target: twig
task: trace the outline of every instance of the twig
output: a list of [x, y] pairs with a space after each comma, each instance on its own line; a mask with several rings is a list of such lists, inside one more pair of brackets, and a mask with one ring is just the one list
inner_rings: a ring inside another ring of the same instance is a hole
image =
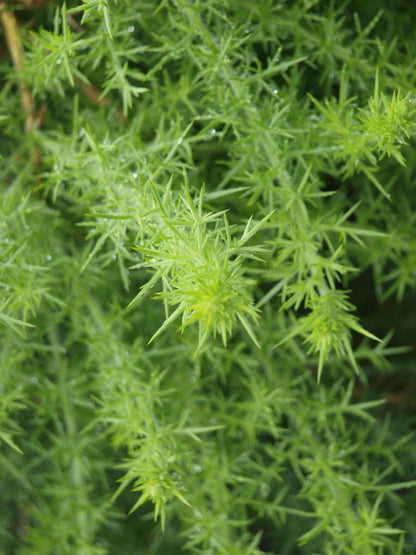
[[86, 85], [80, 85], [79, 89], [83, 95], [96, 105], [103, 106], [107, 106], [110, 104], [108, 98], [101, 96], [101, 91], [91, 84]]
[[[92, 84], [86, 85], [80, 85], [79, 88], [80, 92], [93, 103], [99, 106], [109, 106], [110, 102], [108, 98], [102, 96], [101, 91]], [[127, 122], [126, 117], [117, 109], [117, 119], [124, 124], [128, 123]]]
[[13, 11], [7, 11], [5, 2], [0, 2], [0, 17], [4, 30], [9, 51], [18, 77], [21, 100], [25, 116], [25, 132], [29, 134], [34, 125], [35, 119], [33, 113], [33, 106], [31, 94], [25, 83], [22, 73], [23, 59], [23, 47], [16, 18]]

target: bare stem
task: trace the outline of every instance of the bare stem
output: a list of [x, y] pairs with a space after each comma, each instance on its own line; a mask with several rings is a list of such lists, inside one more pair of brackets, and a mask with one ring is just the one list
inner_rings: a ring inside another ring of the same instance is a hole
[[25, 116], [25, 131], [28, 135], [33, 127], [35, 119], [33, 113], [33, 104], [31, 94], [25, 83], [22, 73], [23, 57], [23, 46], [20, 37], [19, 29], [16, 18], [13, 11], [7, 11], [5, 2], [0, 2], [0, 17], [4, 30], [8, 47], [19, 81], [20, 96]]

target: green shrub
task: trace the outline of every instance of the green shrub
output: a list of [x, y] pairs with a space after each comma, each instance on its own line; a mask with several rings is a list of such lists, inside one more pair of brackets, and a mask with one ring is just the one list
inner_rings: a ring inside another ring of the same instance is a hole
[[400, 1], [330, 2], [315, 0], [178, 0], [50, 2], [2, 2], [1, 94], [0, 352], [0, 553], [21, 555], [177, 553], [240, 555], [313, 553], [361, 555], [411, 553], [416, 543], [414, 422], [415, 358], [411, 349], [416, 331], [414, 286], [416, 278], [415, 110], [416, 56], [413, 3]]

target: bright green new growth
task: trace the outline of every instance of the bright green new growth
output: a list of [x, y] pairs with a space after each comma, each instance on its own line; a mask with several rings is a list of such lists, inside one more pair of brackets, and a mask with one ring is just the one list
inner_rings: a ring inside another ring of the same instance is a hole
[[[410, 3], [303, 0], [99, 1], [27, 2], [2, 5], [0, 121], [1, 134], [0, 263], [0, 552], [22, 555], [75, 554], [89, 555], [187, 553], [196, 555], [397, 554], [414, 551], [416, 532], [412, 509], [415, 503], [414, 396], [414, 322], [416, 266], [415, 123], [416, 51]], [[22, 49], [21, 71], [8, 51], [11, 37]], [[23, 108], [25, 88], [34, 106], [34, 126]], [[19, 24], [17, 37], [12, 34], [4, 9]]]
[[[168, 305], [177, 306], [154, 335], [149, 342], [156, 338], [165, 328], [181, 316], [182, 320], [180, 330], [196, 322], [199, 326], [198, 346], [194, 356], [197, 356], [210, 334], [220, 334], [225, 347], [229, 336], [238, 322], [242, 324], [253, 341], [258, 345], [250, 321], [258, 317], [249, 288], [250, 282], [243, 274], [244, 258], [255, 257], [262, 252], [263, 248], [244, 246], [268, 217], [252, 227], [250, 218], [239, 240], [232, 240], [230, 226], [225, 214], [203, 213], [202, 203], [203, 197], [201, 192], [197, 207], [187, 191], [181, 196], [175, 204], [169, 188], [163, 200], [155, 193], [161, 217], [161, 222], [156, 220], [151, 241], [151, 248], [136, 247], [137, 251], [143, 254], [146, 266], [155, 268], [156, 272], [132, 303], [153, 288], [159, 279], [163, 281], [163, 291], [156, 294]], [[165, 211], [164, 205], [171, 206], [172, 217]]]
[[400, 92], [393, 91], [391, 100], [387, 99], [385, 95], [379, 93], [379, 78], [378, 69], [375, 78], [375, 86], [374, 95], [369, 99], [367, 108], [361, 110], [357, 117], [349, 107], [356, 99], [348, 97], [348, 82], [345, 76], [345, 67], [341, 78], [339, 99], [338, 103], [326, 102], [326, 106], [311, 98], [322, 114], [324, 118], [320, 124], [324, 134], [328, 135], [333, 145], [331, 154], [335, 160], [341, 160], [344, 164], [343, 170], [345, 177], [349, 177], [356, 172], [363, 172], [382, 194], [389, 198], [389, 196], [374, 174], [374, 169], [385, 156], [389, 157], [393, 156], [401, 165], [406, 166], [405, 161], [401, 152], [401, 145], [405, 145], [413, 130], [412, 117], [415, 111], [410, 93], [403, 99]]

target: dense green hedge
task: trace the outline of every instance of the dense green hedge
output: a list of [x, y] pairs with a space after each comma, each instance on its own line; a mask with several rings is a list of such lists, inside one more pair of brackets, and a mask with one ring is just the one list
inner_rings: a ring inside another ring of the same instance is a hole
[[415, 497], [415, 358], [416, 202], [415, 107], [416, 60], [415, 9], [412, 2], [391, 1], [247, 0], [84, 0], [80, 2], [1, 2], [0, 208], [0, 553], [21, 555], [158, 554], [242, 555], [343, 554], [358, 555], [412, 553], [416, 544]]

